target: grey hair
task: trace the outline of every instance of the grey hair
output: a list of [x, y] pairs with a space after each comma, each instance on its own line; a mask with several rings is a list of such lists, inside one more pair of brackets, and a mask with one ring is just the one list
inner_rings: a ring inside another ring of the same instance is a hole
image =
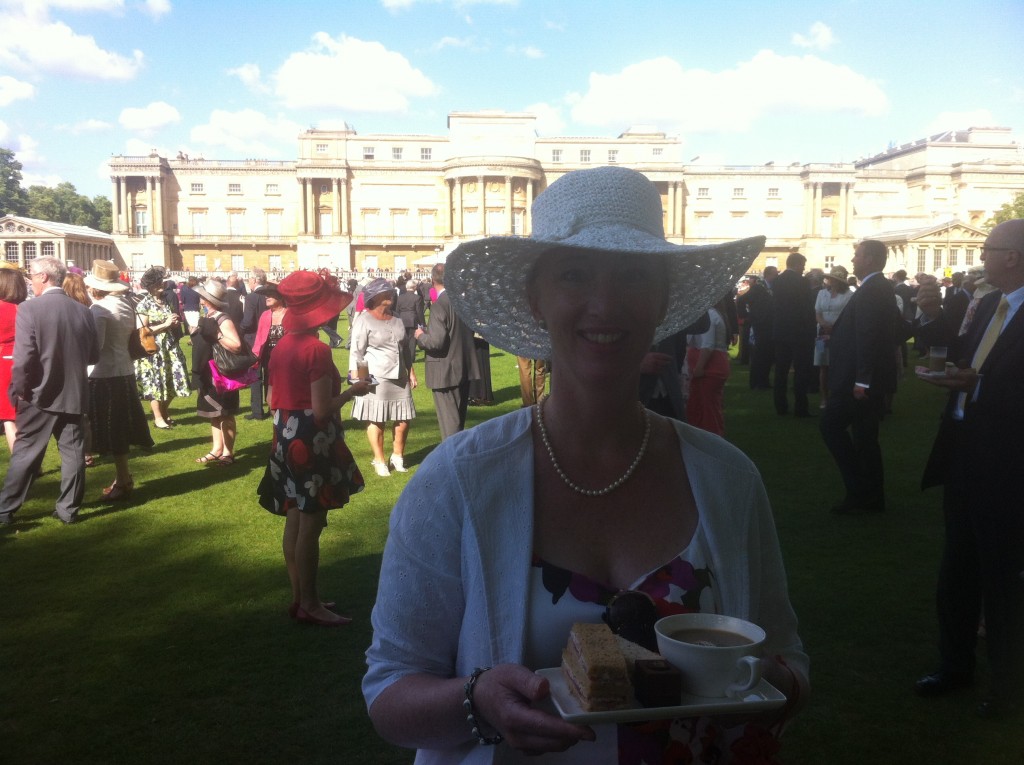
[[267, 281], [267, 276], [266, 272], [262, 268], [254, 267], [251, 271], [252, 278], [260, 285], [266, 285]]
[[37, 273], [42, 273], [47, 275], [49, 283], [55, 286], [62, 286], [68, 272], [66, 264], [54, 257], [48, 256], [43, 256], [33, 259], [31, 268]]

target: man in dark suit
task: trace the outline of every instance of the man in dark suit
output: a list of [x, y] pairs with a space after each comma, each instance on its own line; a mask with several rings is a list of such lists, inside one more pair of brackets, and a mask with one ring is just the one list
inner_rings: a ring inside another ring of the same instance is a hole
[[947, 289], [942, 302], [942, 309], [951, 324], [962, 322], [964, 316], [971, 301], [971, 295], [963, 288], [964, 272], [956, 272], [951, 275], [951, 284]]
[[415, 335], [418, 345], [425, 350], [425, 383], [432, 391], [442, 440], [464, 429], [468, 406], [469, 380], [481, 379], [473, 339], [473, 332], [456, 314], [444, 289], [444, 264], [436, 264], [431, 273], [432, 283], [438, 294], [431, 308], [426, 330], [417, 329]]
[[242, 293], [240, 289], [240, 281], [237, 272], [231, 272], [228, 276], [226, 282], [226, 287], [225, 300], [227, 304], [225, 311], [237, 328], [241, 325], [244, 310], [242, 302]]
[[934, 696], [971, 685], [973, 679], [979, 614], [984, 610], [991, 688], [976, 710], [981, 717], [997, 717], [1024, 702], [1024, 448], [1021, 444], [1024, 420], [1024, 220], [1016, 218], [993, 227], [981, 251], [986, 281], [998, 290], [982, 297], [969, 325], [961, 336], [957, 320], [941, 309], [938, 284], [923, 284], [918, 290], [918, 306], [929, 320], [918, 329], [918, 336], [929, 344], [947, 346], [958, 369], [941, 378], [926, 378], [927, 382], [948, 389], [950, 393], [922, 482], [923, 488], [942, 485], [946, 538], [937, 582], [941, 669], [917, 681], [916, 690], [922, 696]]
[[764, 269], [764, 282], [753, 276], [748, 278], [748, 291], [737, 300], [737, 312], [746, 318], [749, 328], [749, 339], [751, 344], [750, 359], [749, 386], [753, 390], [767, 390], [771, 388], [771, 370], [775, 359], [774, 342], [774, 311], [771, 285], [778, 278], [777, 269], [771, 265]]
[[395, 315], [402, 320], [405, 331], [405, 344], [409, 351], [409, 359], [415, 361], [417, 347], [415, 335], [416, 329], [426, 324], [424, 302], [412, 283], [403, 277], [396, 284], [398, 295], [395, 307]]
[[[251, 272], [249, 283], [249, 292], [242, 298], [243, 313], [239, 328], [246, 344], [251, 349], [255, 341], [260, 316], [267, 309], [266, 296], [264, 292], [267, 282], [267, 277], [265, 271], [259, 268], [254, 268]], [[251, 413], [243, 418], [249, 420], [261, 420], [265, 418], [263, 407], [263, 380], [257, 379], [250, 387]]]
[[42, 461], [51, 435], [57, 440], [61, 461], [61, 489], [53, 516], [65, 524], [75, 523], [85, 489], [85, 465], [83, 415], [88, 409], [87, 365], [99, 362], [99, 350], [96, 325], [89, 309], [66, 295], [61, 288], [68, 269], [61, 261], [51, 257], [40, 257], [32, 261], [30, 268], [31, 289], [35, 297], [20, 306], [16, 317], [15, 346], [9, 395], [16, 409], [17, 438], [0, 498], [0, 525], [11, 524], [14, 515], [21, 507]]
[[808, 281], [802, 276], [807, 259], [799, 253], [791, 253], [786, 259], [786, 268], [773, 283], [775, 369], [774, 390], [774, 403], [777, 414], [782, 415], [788, 414], [788, 395], [789, 369], [793, 368], [793, 412], [795, 417], [809, 417], [808, 391], [811, 375], [816, 327], [814, 296]]
[[[902, 269], [895, 271], [892, 277], [895, 295], [900, 298], [902, 305], [902, 316], [905, 322], [913, 322], [916, 314], [916, 290], [907, 281], [907, 272]], [[897, 338], [898, 346], [901, 356], [902, 365], [906, 368], [908, 360], [908, 351], [906, 342], [901, 341]]]
[[878, 438], [880, 424], [884, 415], [886, 394], [895, 391], [897, 379], [896, 344], [898, 315], [892, 283], [881, 274], [887, 259], [886, 245], [876, 240], [865, 240], [856, 245], [852, 268], [861, 283], [833, 326], [829, 344], [829, 396], [820, 423], [821, 434], [840, 471], [846, 493], [845, 498], [831, 510], [841, 514], [857, 514], [884, 511], [885, 505], [882, 454]]

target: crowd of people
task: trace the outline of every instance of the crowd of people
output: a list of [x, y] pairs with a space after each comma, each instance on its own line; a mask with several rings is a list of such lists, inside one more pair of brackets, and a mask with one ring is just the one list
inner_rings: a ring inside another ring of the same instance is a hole
[[[948, 366], [919, 376], [951, 393], [922, 486], [942, 485], [947, 538], [938, 583], [940, 668], [916, 684], [922, 697], [958, 690], [973, 683], [977, 629], [983, 611], [993, 683], [977, 712], [992, 718], [1016, 707], [1024, 678], [1024, 521], [1018, 511], [1024, 451], [1013, 445], [1024, 421], [1024, 311], [1024, 220], [994, 227], [981, 252], [984, 266], [942, 284], [927, 275], [886, 274], [887, 247], [874, 239], [857, 242], [850, 265], [808, 272], [800, 252], [755, 277], [745, 273], [764, 245], [763, 237], [698, 247], [664, 240], [659, 192], [640, 172], [612, 166], [567, 173], [536, 198], [530, 237], [490, 237], [461, 245], [421, 283], [405, 274], [342, 284], [328, 272], [299, 271], [274, 282], [256, 268], [245, 286], [239, 278], [176, 281], [156, 267], [142, 274], [136, 295], [107, 260], [78, 275], [54, 258], [36, 258], [27, 271], [0, 269], [0, 385], [10, 392], [0, 406], [12, 458], [0, 497], [0, 524], [12, 524], [54, 436], [61, 456], [61, 487], [54, 518], [75, 523], [93, 455], [111, 455], [116, 471], [104, 499], [127, 500], [134, 487], [128, 450], [153, 446], [143, 402], [159, 430], [176, 427], [167, 405], [175, 398], [195, 396], [197, 414], [211, 422], [211, 448], [194, 462], [221, 469], [233, 466], [240, 388], [250, 388], [250, 419], [274, 421], [267, 463], [257, 491], [261, 506], [284, 519], [282, 551], [292, 591], [289, 616], [306, 624], [337, 628], [352, 621], [318, 593], [319, 539], [329, 514], [363, 489], [366, 481], [345, 441], [341, 410], [365, 425], [373, 472], [380, 480], [409, 470], [404, 449], [415, 417], [416, 354], [423, 353], [423, 382], [431, 391], [442, 442], [414, 472], [390, 516], [363, 688], [370, 716], [382, 737], [419, 751], [423, 762], [490, 762], [485, 745], [498, 744], [560, 762], [658, 752], [696, 760], [750, 746], [771, 746], [809, 695], [808, 659], [800, 642], [768, 498], [755, 465], [725, 439], [724, 389], [734, 361], [749, 367], [749, 389], [768, 391], [776, 414], [817, 420], [824, 450], [834, 461], [845, 491], [831, 510], [853, 517], [887, 510], [879, 431], [905, 369], [930, 346], [948, 347]], [[570, 724], [542, 706], [551, 688], [534, 670], [553, 666], [575, 621], [601, 621], [614, 597], [625, 590], [643, 593], [659, 614], [705, 610], [752, 620], [765, 629], [764, 676], [787, 697], [780, 711], [739, 715], [727, 724], [705, 717], [644, 727]], [[490, 401], [490, 346], [517, 357], [522, 408], [465, 431], [468, 406]], [[336, 319], [349, 309], [348, 370], [339, 372], [330, 350], [344, 343]], [[133, 355], [131, 340], [145, 336], [153, 346]]]

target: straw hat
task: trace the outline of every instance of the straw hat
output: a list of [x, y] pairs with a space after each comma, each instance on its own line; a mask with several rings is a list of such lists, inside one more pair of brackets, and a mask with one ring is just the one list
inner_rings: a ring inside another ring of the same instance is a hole
[[0, 269], [21, 270], [19, 266], [15, 263], [9, 262], [5, 260], [0, 260]]
[[84, 284], [89, 287], [103, 292], [114, 293], [120, 293], [129, 290], [129, 285], [120, 280], [118, 267], [114, 262], [107, 260], [95, 260], [91, 272], [83, 277]]
[[830, 278], [841, 282], [845, 284], [848, 280], [849, 274], [846, 268], [840, 265], [837, 265], [832, 268], [826, 276], [826, 278]]
[[335, 317], [352, 301], [353, 295], [340, 290], [335, 277], [329, 274], [324, 268], [319, 273], [300, 271], [290, 274], [279, 283], [278, 290], [286, 302], [288, 309], [281, 321], [286, 330], [300, 331], [318, 327]]
[[225, 298], [226, 292], [226, 286], [220, 281], [213, 279], [208, 279], [204, 284], [196, 287], [195, 290], [201, 297], [205, 299], [217, 308], [222, 309], [227, 308], [227, 303]]
[[446, 259], [445, 287], [457, 314], [490, 343], [517, 355], [529, 358], [550, 358], [550, 337], [532, 315], [527, 296], [527, 277], [534, 262], [544, 252], [557, 246], [621, 254], [664, 254], [669, 272], [669, 311], [656, 332], [655, 342], [686, 328], [730, 289], [765, 245], [764, 235], [726, 243], [700, 246], [671, 244], [664, 239], [662, 202], [656, 186], [641, 173], [622, 167], [602, 167], [566, 173], [537, 197], [532, 208], [533, 233], [531, 237], [488, 237], [459, 245]]
[[394, 287], [385, 279], [381, 278], [377, 278], [368, 283], [363, 289], [362, 294], [363, 294], [364, 306], [368, 307], [372, 299], [381, 294], [390, 294], [394, 298]]

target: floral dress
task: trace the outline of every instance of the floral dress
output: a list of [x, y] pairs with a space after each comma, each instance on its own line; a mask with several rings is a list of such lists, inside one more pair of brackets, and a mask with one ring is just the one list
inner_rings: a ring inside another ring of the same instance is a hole
[[[135, 361], [135, 372], [141, 400], [169, 401], [176, 397], [188, 397], [191, 392], [184, 354], [171, 331], [156, 334], [157, 352], [145, 358]], [[136, 313], [148, 321], [150, 326], [165, 323], [172, 313], [165, 303], [148, 293], [136, 305]]]

